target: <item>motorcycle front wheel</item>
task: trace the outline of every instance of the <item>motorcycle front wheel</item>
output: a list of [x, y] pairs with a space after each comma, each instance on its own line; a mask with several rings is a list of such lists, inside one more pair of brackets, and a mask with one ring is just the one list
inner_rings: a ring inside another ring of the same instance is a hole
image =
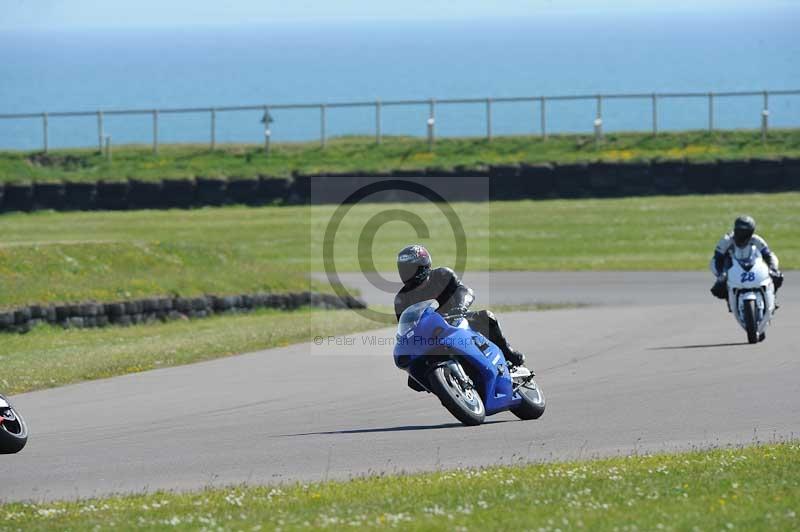
[[744, 313], [745, 328], [747, 333], [748, 343], [753, 344], [758, 343], [756, 302], [753, 300], [748, 300], [744, 302], [743, 315]]
[[9, 406], [0, 406], [0, 454], [11, 454], [19, 452], [26, 445], [28, 437], [28, 429], [26, 423], [6, 397], [0, 395], [0, 400]]
[[447, 364], [436, 368], [429, 374], [429, 383], [431, 391], [438, 397], [445, 408], [464, 425], [473, 426], [482, 424], [485, 418], [485, 409], [481, 398], [476, 390], [462, 382]]

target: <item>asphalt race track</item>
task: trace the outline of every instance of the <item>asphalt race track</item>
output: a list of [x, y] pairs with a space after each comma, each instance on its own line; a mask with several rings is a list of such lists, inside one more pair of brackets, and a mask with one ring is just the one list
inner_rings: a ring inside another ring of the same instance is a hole
[[[778, 301], [782, 304], [764, 343], [751, 346], [722, 303], [708, 295], [709, 274], [537, 273], [492, 274], [490, 299], [494, 302], [590, 302], [598, 306], [554, 311], [501, 314], [501, 322], [513, 342], [527, 354], [549, 401], [547, 411], [541, 420], [523, 422], [506, 413], [488, 419], [487, 425], [471, 428], [460, 427], [432, 395], [410, 391], [390, 360], [391, 347], [363, 345], [393, 338], [393, 329], [358, 335], [317, 347], [305, 344], [16, 396], [15, 400], [33, 432], [27, 447], [18, 455], [0, 456], [0, 500], [45, 500], [160, 489], [186, 489], [245, 482], [262, 483], [340, 479], [366, 474], [674, 450], [795, 437], [800, 433], [800, 299], [799, 276], [790, 271]], [[365, 288], [364, 298], [391, 302]], [[487, 280], [485, 274], [473, 276], [477, 287]]]

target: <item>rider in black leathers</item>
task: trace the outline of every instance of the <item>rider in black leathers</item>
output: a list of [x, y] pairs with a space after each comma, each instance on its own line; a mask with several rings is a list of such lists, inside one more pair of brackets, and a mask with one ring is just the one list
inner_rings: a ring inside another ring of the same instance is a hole
[[439, 303], [438, 313], [445, 315], [461, 315], [465, 317], [473, 330], [481, 333], [501, 349], [507, 361], [514, 366], [522, 366], [525, 361], [524, 355], [513, 349], [504, 336], [495, 315], [488, 310], [472, 311], [467, 310], [473, 300], [472, 290], [464, 285], [452, 269], [444, 267], [431, 269], [431, 258], [427, 249], [419, 245], [410, 245], [402, 249], [398, 255], [398, 270], [404, 285], [393, 301], [397, 319], [404, 310], [417, 302], [434, 299]]

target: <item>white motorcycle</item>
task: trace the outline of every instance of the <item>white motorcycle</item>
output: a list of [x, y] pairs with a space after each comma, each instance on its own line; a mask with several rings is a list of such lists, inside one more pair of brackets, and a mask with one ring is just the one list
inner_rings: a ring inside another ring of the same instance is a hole
[[19, 413], [8, 400], [5, 396], [0, 395], [0, 454], [11, 454], [19, 452], [24, 447], [27, 442], [28, 436], [28, 429], [25, 422]]
[[747, 333], [748, 342], [752, 344], [764, 340], [766, 327], [770, 324], [775, 308], [775, 288], [768, 266], [755, 247], [751, 246], [748, 254], [733, 258], [732, 264], [727, 273], [728, 295], [728, 303], [729, 311], [733, 312], [737, 320]]

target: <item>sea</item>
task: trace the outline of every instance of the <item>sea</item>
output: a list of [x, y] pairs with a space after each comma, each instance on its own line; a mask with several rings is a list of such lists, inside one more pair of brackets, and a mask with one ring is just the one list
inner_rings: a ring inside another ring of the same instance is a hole
[[[613, 13], [551, 13], [511, 19], [402, 21], [373, 20], [304, 22], [299, 20], [230, 26], [0, 31], [0, 114], [162, 109], [385, 101], [419, 99], [530, 97], [622, 93], [800, 90], [800, 4], [761, 9], [754, 1], [752, 7], [670, 12], [620, 11]], [[437, 104], [435, 108], [436, 136], [484, 136], [487, 132], [486, 104]], [[659, 130], [706, 129], [709, 125], [708, 97], [658, 99], [656, 120]], [[540, 102], [496, 102], [491, 106], [492, 135], [541, 134]], [[273, 142], [316, 140], [322, 134], [319, 108], [271, 110], [270, 134]], [[596, 100], [548, 100], [545, 127], [549, 133], [592, 132], [597, 111]], [[605, 99], [601, 104], [604, 131], [652, 130], [652, 100], [644, 98], [636, 100]], [[762, 120], [763, 96], [717, 97], [712, 102], [714, 128], [758, 128]], [[159, 114], [157, 132], [160, 143], [209, 143], [211, 113]], [[217, 112], [215, 128], [216, 143], [262, 143], [265, 136], [262, 111]], [[98, 145], [97, 117], [48, 117], [47, 141], [50, 148]], [[325, 135], [375, 135], [376, 110], [372, 107], [332, 107], [325, 111]], [[426, 136], [429, 105], [391, 106], [381, 106], [381, 134]], [[116, 144], [149, 144], [153, 138], [152, 114], [104, 116], [103, 131]], [[0, 149], [35, 150], [43, 147], [43, 119], [0, 119]], [[800, 94], [769, 97], [769, 127], [800, 127]]]

